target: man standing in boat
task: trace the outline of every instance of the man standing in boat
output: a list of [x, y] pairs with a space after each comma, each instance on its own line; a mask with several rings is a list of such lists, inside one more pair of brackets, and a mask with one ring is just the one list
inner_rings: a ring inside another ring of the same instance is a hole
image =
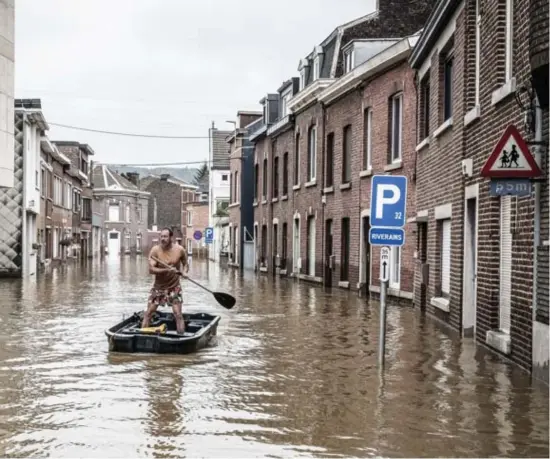
[[[185, 326], [182, 314], [182, 304], [183, 300], [179, 272], [185, 277], [189, 270], [187, 254], [186, 250], [180, 245], [173, 242], [173, 233], [171, 229], [167, 228], [162, 228], [160, 235], [160, 245], [155, 245], [151, 250], [149, 256], [149, 272], [155, 275], [155, 280], [149, 296], [147, 308], [142, 323], [142, 329], [149, 326], [152, 315], [160, 305], [171, 305], [176, 322], [178, 334], [183, 334]], [[172, 267], [168, 268], [160, 266], [154, 258]], [[182, 268], [180, 271], [180, 264]]]

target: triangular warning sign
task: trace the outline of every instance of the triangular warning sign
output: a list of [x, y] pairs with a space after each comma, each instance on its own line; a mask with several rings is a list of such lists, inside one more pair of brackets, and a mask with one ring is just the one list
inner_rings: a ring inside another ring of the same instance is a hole
[[495, 178], [534, 178], [542, 175], [542, 172], [532, 155], [526, 143], [517, 129], [514, 125], [510, 125], [505, 131], [495, 148], [483, 167], [480, 174], [481, 176]]

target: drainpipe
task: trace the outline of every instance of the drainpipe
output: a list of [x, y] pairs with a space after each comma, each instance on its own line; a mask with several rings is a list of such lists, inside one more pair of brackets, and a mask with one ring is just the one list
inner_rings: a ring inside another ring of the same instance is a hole
[[326, 204], [324, 192], [326, 181], [325, 173], [326, 173], [325, 143], [326, 131], [326, 108], [325, 104], [321, 102], [321, 107], [322, 113], [321, 117], [322, 121], [322, 127], [321, 158], [322, 162], [321, 167], [321, 223], [322, 227], [321, 236], [322, 241], [321, 250], [321, 263], [323, 286], [326, 286], [326, 282], [325, 251], [326, 230], [325, 219], [325, 208]]
[[[532, 319], [535, 323], [538, 296], [537, 291], [538, 261], [538, 255], [540, 242], [541, 210], [541, 183], [535, 181], [534, 188], [534, 195], [535, 199], [534, 208], [534, 243], [533, 283], [532, 314]], [[535, 161], [540, 165], [542, 160], [540, 143], [542, 140], [542, 112], [538, 100], [538, 96], [535, 99], [535, 139], [536, 145], [534, 151]]]

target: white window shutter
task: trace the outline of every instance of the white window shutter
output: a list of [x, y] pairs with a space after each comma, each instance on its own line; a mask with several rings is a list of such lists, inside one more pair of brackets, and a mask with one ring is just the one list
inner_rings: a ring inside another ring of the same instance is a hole
[[499, 322], [499, 327], [503, 332], [510, 333], [511, 315], [511, 282], [512, 278], [511, 274], [512, 264], [512, 244], [511, 221], [511, 196], [501, 196], [500, 241], [500, 299]]
[[442, 293], [449, 295], [450, 293], [450, 275], [451, 253], [451, 219], [447, 219], [442, 222], [441, 258], [441, 287]]

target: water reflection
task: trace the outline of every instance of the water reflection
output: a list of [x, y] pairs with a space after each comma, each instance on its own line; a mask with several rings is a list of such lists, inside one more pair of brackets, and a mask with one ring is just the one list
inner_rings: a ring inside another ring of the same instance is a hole
[[389, 305], [385, 372], [377, 370], [378, 304], [342, 291], [326, 292], [309, 284], [247, 273], [241, 278], [236, 271], [192, 259], [190, 276], [212, 289], [232, 292], [239, 302], [231, 312], [219, 307], [210, 294], [189, 283], [184, 284], [185, 306], [188, 310], [201, 310], [222, 315], [217, 338], [211, 347], [191, 356], [136, 355], [108, 354], [104, 329], [137, 310], [143, 309], [151, 282], [144, 256], [62, 266], [31, 281], [0, 280], [0, 322], [6, 331], [0, 339], [0, 456], [113, 457], [258, 457], [475, 456], [548, 457], [548, 388], [531, 385], [527, 376], [467, 341], [459, 343], [446, 331], [408, 308]]

